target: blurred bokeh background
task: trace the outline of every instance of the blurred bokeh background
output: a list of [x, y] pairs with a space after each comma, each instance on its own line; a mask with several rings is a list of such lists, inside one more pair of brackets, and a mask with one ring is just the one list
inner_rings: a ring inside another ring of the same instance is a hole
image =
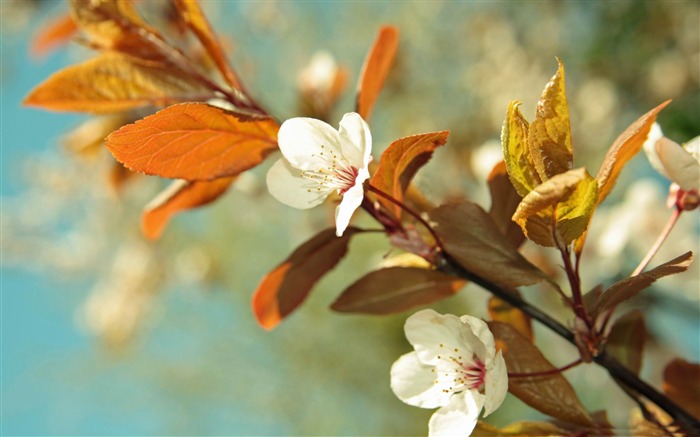
[[[104, 150], [89, 155], [71, 150], [64, 135], [88, 118], [81, 115], [49, 113], [20, 107], [24, 95], [53, 72], [91, 54], [74, 43], [41, 59], [28, 55], [33, 34], [68, 9], [62, 1], [2, 0], [1, 88], [2, 204], [2, 435], [422, 435], [432, 412], [403, 405], [389, 390], [389, 367], [408, 347], [401, 327], [408, 313], [387, 317], [338, 315], [327, 308], [341, 290], [392, 254], [382, 236], [363, 236], [352, 242], [350, 256], [318, 284], [306, 305], [271, 333], [257, 327], [250, 310], [250, 296], [260, 279], [298, 244], [331, 223], [332, 209], [292, 210], [268, 196], [263, 182], [267, 164], [245, 175], [225, 197], [209, 207], [177, 216], [159, 242], [147, 242], [139, 232], [140, 209], [167, 183], [153, 178], [131, 177], [118, 192], [110, 182], [111, 156]], [[281, 119], [299, 115], [300, 74], [318, 54], [348, 73], [348, 88], [329, 117], [332, 125], [353, 108], [353, 90], [365, 54], [382, 24], [396, 24], [402, 34], [397, 62], [372, 116], [375, 157], [394, 139], [416, 133], [451, 129], [450, 141], [420, 173], [416, 181], [433, 202], [464, 195], [489, 207], [484, 180], [499, 153], [500, 128], [509, 100], [519, 99], [526, 118], [532, 119], [537, 98], [556, 69], [555, 56], [565, 62], [576, 162], [595, 173], [607, 148], [627, 124], [666, 99], [674, 99], [658, 119], [666, 135], [680, 143], [700, 134], [700, 5], [697, 1], [347, 2], [202, 1], [216, 30], [221, 34], [244, 81], [267, 109]], [[586, 289], [627, 276], [647, 251], [671, 214], [664, 205], [669, 182], [654, 173], [642, 154], [625, 169], [615, 191], [596, 215], [582, 269]], [[633, 305], [645, 310], [650, 338], [642, 374], [657, 385], [663, 365], [675, 356], [700, 362], [698, 268], [658, 283]], [[625, 428], [631, 404], [596, 366], [582, 366], [568, 373], [589, 410], [607, 409], [616, 426]], [[690, 250], [698, 251], [698, 211], [685, 214], [653, 265]], [[435, 307], [441, 311], [485, 317], [486, 292], [468, 285], [461, 293]], [[538, 327], [538, 340], [554, 363], [563, 365], [575, 358], [575, 350]], [[511, 396], [489, 421], [496, 424], [542, 417]], [[526, 246], [526, 252], [554, 274], [560, 273], [552, 253]], [[557, 300], [534, 289], [525, 291], [526, 297], [555, 310]]]

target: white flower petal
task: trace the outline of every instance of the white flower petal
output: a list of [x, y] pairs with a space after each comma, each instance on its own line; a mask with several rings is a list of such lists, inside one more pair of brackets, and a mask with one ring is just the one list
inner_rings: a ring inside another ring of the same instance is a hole
[[460, 321], [470, 327], [470, 332], [478, 338], [478, 342], [473, 342], [468, 335], [465, 341], [467, 341], [471, 344], [474, 351], [481, 360], [486, 364], [492, 359], [495, 353], [495, 343], [493, 335], [484, 321], [475, 317], [465, 315], [460, 317]]
[[700, 189], [700, 164], [690, 152], [678, 144], [667, 138], [663, 137], [655, 143], [655, 149], [659, 159], [665, 170], [670, 180], [676, 183], [684, 190], [688, 191], [693, 189], [697, 190]]
[[473, 352], [469, 345], [465, 344], [460, 333], [463, 325], [459, 318], [451, 314], [442, 315], [431, 309], [426, 309], [417, 312], [408, 318], [404, 328], [407, 339], [414, 347], [420, 360], [425, 364], [436, 365], [443, 360], [447, 360], [445, 355], [454, 354], [454, 350], [459, 349], [456, 353], [465, 356], [470, 356]]
[[369, 127], [359, 114], [354, 112], [345, 114], [342, 119], [339, 126], [339, 133], [341, 140], [340, 148], [343, 154], [354, 167], [361, 168], [366, 168], [371, 158], [372, 139]]
[[341, 203], [337, 206], [335, 212], [336, 234], [339, 238], [348, 226], [351, 218], [356, 209], [361, 205], [364, 197], [364, 193], [363, 182], [369, 178], [368, 170], [364, 169], [359, 172], [355, 182], [355, 185], [345, 192], [342, 197]]
[[326, 123], [317, 119], [300, 117], [286, 120], [280, 128], [278, 135], [278, 143], [281, 151], [292, 167], [302, 170], [315, 170], [321, 162], [318, 157], [321, 152], [326, 153], [334, 152], [341, 153], [340, 146], [340, 139], [338, 131]]
[[501, 405], [505, 398], [508, 390], [508, 383], [507, 368], [501, 352], [499, 350], [492, 362], [492, 367], [487, 370], [485, 377], [485, 386], [484, 390], [485, 394], [484, 416], [487, 416], [497, 409]]
[[323, 202], [328, 195], [330, 191], [316, 191], [316, 185], [308, 179], [301, 176], [301, 171], [293, 168], [289, 165], [285, 159], [281, 159], [274, 163], [268, 172], [266, 179], [268, 190], [277, 200], [289, 206], [300, 209], [305, 209], [313, 207]]
[[475, 428], [482, 405], [480, 399], [474, 397], [471, 391], [467, 391], [453, 396], [450, 400], [449, 404], [437, 410], [431, 417], [429, 424], [429, 437], [448, 436], [469, 436]]
[[419, 361], [415, 351], [402, 356], [392, 365], [391, 372], [391, 388], [398, 398], [407, 404], [423, 408], [434, 408], [447, 405], [450, 399], [451, 393], [444, 393], [441, 386], [435, 384], [435, 375], [432, 371], [433, 367], [424, 365]]
[[643, 148], [649, 162], [654, 169], [665, 177], [670, 178], [660, 160], [656, 151], [656, 145], [657, 141], [663, 138], [663, 133], [658, 123], [654, 123], [651, 128], [643, 145]]

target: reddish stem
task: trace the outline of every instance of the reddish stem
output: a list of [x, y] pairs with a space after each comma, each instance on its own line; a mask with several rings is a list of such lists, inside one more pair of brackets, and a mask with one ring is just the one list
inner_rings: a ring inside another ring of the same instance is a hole
[[386, 193], [370, 184], [368, 184], [368, 190], [384, 198], [390, 202], [398, 206], [412, 216], [426, 228], [431, 235], [435, 241], [436, 245], [444, 252], [445, 250], [440, 239], [429, 223], [425, 220], [419, 214], [403, 203]]
[[654, 244], [650, 250], [644, 258], [631, 274], [631, 277], [639, 275], [644, 270], [663, 244], [674, 227], [678, 220], [683, 210], [676, 206], [669, 220]]

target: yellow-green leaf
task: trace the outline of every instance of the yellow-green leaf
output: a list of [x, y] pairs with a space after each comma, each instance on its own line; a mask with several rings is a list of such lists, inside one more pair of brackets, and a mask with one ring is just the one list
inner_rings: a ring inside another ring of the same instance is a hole
[[573, 152], [568, 109], [565, 90], [565, 81], [564, 66], [559, 59], [557, 72], [547, 84], [537, 105], [536, 116], [529, 129], [528, 144], [531, 156], [540, 179], [545, 181], [556, 175], [563, 173], [571, 169], [573, 164]]
[[587, 172], [584, 168], [580, 168], [556, 175], [531, 191], [521, 202], [513, 216], [513, 220], [520, 225], [527, 237], [539, 245], [548, 246], [568, 245], [585, 231], [595, 207], [597, 198], [597, 183]]
[[529, 192], [541, 183], [541, 181], [530, 155], [528, 141], [529, 124], [520, 112], [518, 107], [521, 103], [517, 101], [511, 101], [508, 108], [507, 114], [502, 127], [501, 140], [503, 151], [504, 159], [509, 177], [519, 195], [522, 197], [526, 196]]

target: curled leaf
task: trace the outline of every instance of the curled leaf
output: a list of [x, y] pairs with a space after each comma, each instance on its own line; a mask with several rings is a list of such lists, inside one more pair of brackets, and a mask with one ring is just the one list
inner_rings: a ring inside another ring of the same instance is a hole
[[528, 144], [531, 156], [540, 179], [545, 181], [554, 176], [568, 171], [572, 168], [573, 154], [569, 121], [568, 105], [566, 99], [564, 66], [558, 58], [558, 70], [546, 86], [536, 108], [536, 117], [529, 127]]
[[393, 26], [385, 26], [381, 27], [376, 39], [367, 56], [364, 63], [358, 84], [357, 100], [356, 105], [356, 112], [360, 114], [364, 120], [368, 121], [370, 117], [374, 105], [387, 77], [398, 48], [399, 30]]
[[119, 129], [107, 138], [106, 145], [116, 159], [132, 170], [168, 178], [176, 178], [192, 181], [234, 176], [259, 164], [272, 152], [277, 150], [277, 133], [279, 126], [271, 119], [245, 121], [226, 111], [210, 105], [190, 103], [174, 105]]
[[276, 267], [264, 277], [254, 293], [252, 303], [254, 314], [259, 324], [266, 330], [271, 330], [300, 305], [306, 298], [316, 282], [333, 268], [346, 254], [350, 238], [358, 232], [357, 228], [349, 227], [344, 233], [342, 237], [337, 237], [334, 229], [326, 229], [300, 246], [282, 263]]
[[143, 234], [150, 239], [157, 239], [161, 235], [170, 219], [176, 214], [185, 210], [199, 207], [213, 202], [225, 193], [236, 178], [234, 177], [216, 179], [209, 181], [200, 181], [190, 182], [182, 180], [175, 181], [148, 204], [145, 209], [142, 218], [141, 226]]
[[593, 420], [581, 403], [573, 388], [562, 374], [556, 373], [556, 369], [542, 354], [538, 348], [509, 324], [497, 322], [489, 322], [489, 326], [495, 337], [497, 347], [501, 349], [509, 373], [537, 373], [555, 371], [551, 375], [527, 377], [509, 378], [509, 391], [524, 402], [539, 411], [561, 420], [587, 426], [593, 426]]
[[184, 100], [197, 100], [211, 92], [202, 85], [172, 66], [161, 62], [145, 60], [114, 52], [107, 52], [85, 62], [65, 68], [55, 73], [33, 90], [24, 100], [24, 105], [57, 111], [76, 111], [94, 113], [113, 113], [149, 105], [161, 106]]
[[[427, 163], [436, 148], [446, 143], [449, 131], [438, 132], [415, 135], [399, 139], [391, 143], [387, 149], [382, 153], [377, 170], [371, 180], [373, 186], [390, 195], [398, 201], [402, 201], [413, 177], [420, 168]], [[399, 218], [402, 211], [400, 207], [381, 197], [377, 200], [382, 203]]]
[[533, 284], [545, 279], [546, 275], [526, 260], [499, 230], [490, 217], [480, 206], [468, 201], [461, 201], [440, 206], [430, 213], [431, 220], [436, 223], [435, 229], [448, 253], [465, 269], [484, 278], [507, 287], [514, 287]]
[[512, 219], [520, 225], [527, 238], [540, 245], [547, 246], [565, 246], [584, 233], [596, 206], [597, 194], [597, 182], [582, 168], [556, 175], [537, 187], [522, 199]]
[[332, 309], [341, 312], [379, 314], [389, 314], [404, 311], [417, 306], [429, 304], [453, 295], [464, 285], [465, 281], [456, 279], [452, 276], [447, 275], [434, 270], [412, 267], [391, 267], [372, 272], [357, 281], [345, 290], [332, 305]]
[[532, 190], [542, 182], [535, 167], [529, 148], [528, 140], [529, 130], [529, 124], [520, 112], [518, 107], [521, 103], [517, 101], [511, 101], [509, 105], [505, 121], [502, 128], [501, 139], [505, 163], [508, 175], [515, 189], [521, 197], [525, 196]]
[[500, 161], [492, 170], [488, 177], [487, 181], [491, 198], [491, 206], [489, 214], [493, 221], [501, 232], [512, 243], [514, 247], [519, 247], [525, 239], [523, 232], [517, 224], [513, 222], [512, 217], [521, 201], [521, 197], [515, 189], [508, 176], [504, 161]]

